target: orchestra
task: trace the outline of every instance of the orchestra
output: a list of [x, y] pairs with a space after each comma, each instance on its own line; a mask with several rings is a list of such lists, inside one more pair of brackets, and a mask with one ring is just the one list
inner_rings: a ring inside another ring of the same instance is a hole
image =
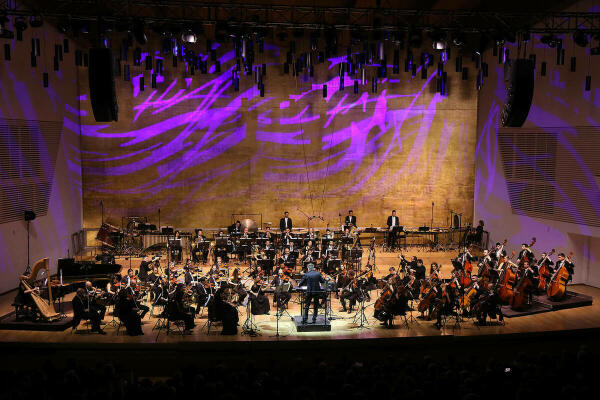
[[[420, 314], [418, 318], [432, 321], [434, 328], [442, 329], [450, 319], [458, 323], [464, 318], [472, 318], [478, 325], [486, 325], [489, 319], [503, 320], [502, 306], [524, 311], [532, 305], [534, 296], [545, 296], [557, 302], [565, 297], [567, 284], [572, 280], [575, 269], [571, 256], [561, 253], [553, 260], [554, 251], [542, 251], [537, 258], [534, 250], [535, 238], [529, 243], [522, 243], [517, 256], [507, 253], [508, 241], [498, 242], [491, 248], [474, 250], [473, 244], [465, 243], [451, 260], [450, 276], [442, 277], [440, 263], [434, 262], [426, 269], [423, 259], [413, 256], [409, 259], [400, 251], [398, 267], [390, 267], [388, 273], [377, 279], [370, 253], [366, 265], [353, 263], [347, 254], [359, 246], [356, 217], [350, 209], [342, 230], [334, 232], [328, 228], [323, 231], [310, 227], [303, 232], [294, 229], [288, 211], [280, 221], [280, 232], [273, 232], [268, 225], [264, 230], [252, 230], [238, 220], [228, 228], [229, 236], [220, 230], [212, 241], [198, 228], [184, 266], [179, 268], [178, 254], [168, 253], [165, 269], [161, 268], [161, 255], [144, 255], [137, 273], [130, 267], [125, 275], [113, 274], [104, 290], [94, 288], [91, 282], [86, 282], [84, 290], [77, 293], [74, 303], [79, 318], [89, 319], [97, 332], [108, 306], [114, 305], [116, 315], [131, 336], [143, 334], [142, 322], [150, 308], [143, 304], [146, 298], [152, 306], [164, 310], [158, 314], [183, 323], [185, 333], [190, 333], [195, 326], [195, 320], [205, 307], [211, 320], [228, 322], [223, 334], [237, 332], [238, 307], [248, 307], [247, 312], [256, 315], [270, 314], [270, 303], [277, 308], [277, 319], [294, 301], [294, 293], [302, 293], [302, 323], [308, 323], [310, 306], [314, 308], [312, 321], [316, 321], [317, 311], [327, 306], [326, 293], [333, 293], [339, 300], [342, 312], [352, 313], [369, 300], [372, 291], [377, 290], [375, 303], [373, 316], [389, 329], [397, 316], [404, 318], [414, 311]], [[390, 251], [396, 246], [396, 236], [402, 229], [396, 210], [387, 218], [387, 232], [383, 242]]]

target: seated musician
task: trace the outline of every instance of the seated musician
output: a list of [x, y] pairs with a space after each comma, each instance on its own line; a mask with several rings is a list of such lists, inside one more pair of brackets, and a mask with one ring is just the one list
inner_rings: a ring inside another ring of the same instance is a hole
[[262, 235], [263, 238], [267, 239], [267, 240], [272, 242], [273, 240], [273, 235], [271, 231], [269, 226], [268, 225], [265, 229], [265, 230]]
[[173, 298], [169, 307], [168, 316], [169, 320], [178, 321], [184, 321], [184, 326], [185, 332], [183, 333], [189, 334], [195, 326], [194, 319], [194, 312], [192, 308], [185, 305], [184, 300], [184, 296], [185, 292], [183, 283], [176, 286], [175, 292]]
[[215, 314], [219, 316], [219, 318], [222, 322], [222, 328], [221, 335], [236, 335], [239, 318], [238, 311], [234, 304], [232, 304], [228, 301], [226, 291], [218, 292], [215, 298], [214, 304], [215, 310]]
[[294, 258], [292, 253], [291, 253], [289, 248], [285, 248], [285, 249], [281, 257], [278, 261], [278, 265], [283, 264], [288, 269], [292, 269], [295, 267], [296, 261]]
[[304, 251], [304, 255], [302, 259], [302, 262], [308, 261], [309, 257], [311, 261], [315, 261], [312, 256], [313, 253], [316, 249], [313, 244], [312, 240], [309, 240], [306, 245]]
[[390, 267], [388, 271], [390, 272], [385, 276], [381, 279], [389, 283], [398, 277], [398, 275], [395, 268], [394, 267]]
[[126, 290], [122, 290], [119, 294], [118, 307], [116, 307], [116, 311], [121, 322], [125, 325], [127, 333], [131, 336], [144, 335], [141, 325], [141, 317], [137, 303], [134, 299], [134, 294], [132, 290], [128, 289]]
[[129, 268], [128, 271], [127, 275], [122, 278], [122, 287], [126, 288], [137, 285], [137, 278], [134, 273], [134, 269]]
[[497, 263], [499, 262], [500, 258], [506, 258], [507, 253], [506, 252], [503, 247], [505, 247], [501, 244], [503, 243], [497, 242], [494, 249], [493, 250], [490, 255], [491, 255], [492, 259]]
[[122, 279], [119, 274], [116, 274], [112, 275], [108, 284], [107, 285], [107, 293], [112, 296], [116, 295], [119, 291], [121, 287], [121, 283]]
[[376, 290], [377, 280], [374, 276], [373, 266], [371, 264], [367, 264], [365, 268], [365, 274], [366, 284], [370, 286], [370, 285], [374, 285], [371, 287]]
[[317, 239], [317, 234], [312, 227], [310, 227], [306, 235], [306, 239], [313, 240]]
[[179, 231], [175, 231], [175, 237], [169, 241], [170, 249], [171, 259], [178, 263], [181, 262], [182, 258], [182, 253], [181, 236]]
[[199, 262], [201, 261], [205, 263], [208, 261], [208, 255], [209, 251], [208, 248], [204, 249], [200, 249], [201, 244], [207, 241], [206, 237], [203, 234], [203, 229], [198, 229], [194, 240], [195, 246], [192, 256], [195, 262]]
[[[345, 312], [351, 313], [358, 297], [358, 283], [355, 277], [355, 273], [352, 269], [348, 273], [348, 281], [349, 281], [345, 287], [341, 288], [340, 301], [342, 307], [342, 311]], [[349, 308], [346, 307], [346, 299], [349, 303]]]
[[93, 306], [98, 312], [102, 321], [105, 315], [106, 310], [106, 306], [105, 306], [98, 301], [105, 293], [102, 292], [102, 290], [95, 288], [90, 281], [85, 281], [85, 288], [90, 302], [90, 306]]
[[189, 259], [188, 262], [184, 267], [185, 272], [184, 277], [185, 284], [189, 286], [193, 286], [197, 284], [197, 280], [192, 271], [193, 267]]
[[100, 334], [107, 334], [101, 329], [100, 324], [102, 320], [100, 313], [91, 303], [86, 291], [83, 287], [76, 290], [76, 294], [72, 301], [73, 313], [73, 329], [76, 329], [82, 319], [89, 319], [92, 326], [92, 332], [96, 332]]
[[241, 234], [243, 229], [239, 220], [237, 220], [234, 224], [228, 227], [228, 232], [231, 234]]
[[330, 239], [330, 240], [334, 238], [334, 233], [328, 228], [327, 228], [323, 238], [326, 239]]
[[266, 240], [264, 249], [265, 251], [270, 250], [275, 250], [275, 249], [272, 244], [270, 240]]
[[482, 255], [479, 265], [480, 267], [485, 264], [492, 265], [492, 258], [488, 250], [486, 249], [484, 249]]
[[285, 290], [284, 284], [290, 284], [290, 277], [284, 274], [283, 269], [279, 268], [277, 272], [277, 276], [272, 280], [271, 285], [274, 289], [274, 294], [273, 305], [277, 305], [280, 312], [286, 309], [288, 303], [291, 298], [291, 294], [290, 290]]
[[566, 268], [569, 273], [569, 277], [567, 281], [568, 282], [572, 281], [572, 280], [574, 273], [574, 265], [569, 258], [566, 257], [564, 253], [559, 253], [557, 257], [557, 261], [556, 263], [555, 270], [559, 269], [563, 266]]
[[391, 250], [396, 245], [397, 240], [400, 229], [399, 219], [396, 215], [396, 210], [392, 210], [392, 215], [387, 217], [388, 237], [388, 246]]
[[102, 246], [102, 252], [101, 254], [96, 256], [96, 260], [103, 264], [115, 264], [115, 256], [109, 252], [109, 248], [106, 246]]
[[437, 329], [441, 329], [442, 325], [442, 318], [447, 315], [449, 315], [452, 311], [454, 303], [454, 292], [451, 288], [450, 284], [442, 283], [440, 289], [434, 302], [434, 306], [437, 310], [437, 320], [434, 325]]
[[293, 236], [289, 228], [284, 231], [281, 242], [283, 247], [288, 247], [292, 244], [293, 246], [293, 240], [292, 242]]

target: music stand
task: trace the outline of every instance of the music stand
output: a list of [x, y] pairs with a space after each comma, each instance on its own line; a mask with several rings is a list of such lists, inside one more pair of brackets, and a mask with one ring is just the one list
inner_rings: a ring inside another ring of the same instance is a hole
[[[353, 322], [355, 325], [358, 321], [358, 326], [354, 327], [357, 329], [370, 329], [369, 325], [369, 322], [366, 316], [365, 311], [367, 307], [365, 304], [366, 300], [364, 293], [361, 294], [358, 309], [353, 318]], [[361, 291], [362, 292], [362, 289], [358, 289]]]
[[252, 299], [250, 298], [246, 306], [246, 312], [247, 314], [246, 319], [242, 327], [242, 335], [248, 335], [252, 337], [260, 336], [261, 335], [258, 331], [258, 327], [253, 320], [253, 314], [251, 313], [251, 309]]

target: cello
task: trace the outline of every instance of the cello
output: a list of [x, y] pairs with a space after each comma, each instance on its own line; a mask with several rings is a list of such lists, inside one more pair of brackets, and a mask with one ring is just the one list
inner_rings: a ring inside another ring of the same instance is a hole
[[538, 264], [539, 282], [538, 280], [537, 290], [541, 291], [545, 291], [547, 287], [550, 276], [550, 270], [545, 262], [551, 255], [555, 253], [555, 249], [552, 249]]
[[555, 272], [550, 281], [547, 288], [547, 293], [548, 297], [552, 300], [560, 300], [565, 296], [567, 283], [570, 277], [570, 274], [565, 265], [570, 259], [574, 252], [570, 252], [569, 254], [562, 262]]

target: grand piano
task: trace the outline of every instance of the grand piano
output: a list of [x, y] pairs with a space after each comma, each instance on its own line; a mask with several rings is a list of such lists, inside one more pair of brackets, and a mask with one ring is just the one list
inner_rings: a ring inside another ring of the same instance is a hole
[[64, 258], [58, 260], [58, 265], [57, 276], [59, 280], [62, 278], [63, 284], [71, 284], [75, 286], [79, 283], [85, 283], [85, 281], [100, 282], [109, 280], [111, 274], [115, 274], [120, 272], [122, 267], [120, 264], [108, 263], [98, 263], [91, 261], [81, 261], [77, 262], [72, 258]]

